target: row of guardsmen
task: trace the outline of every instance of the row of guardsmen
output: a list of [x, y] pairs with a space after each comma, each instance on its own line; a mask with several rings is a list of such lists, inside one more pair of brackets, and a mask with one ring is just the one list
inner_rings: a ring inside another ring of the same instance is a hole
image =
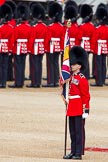
[[[92, 62], [93, 70], [93, 75], [95, 79], [95, 83], [90, 86], [99, 86], [108, 85], [105, 83], [106, 77], [106, 73], [107, 69], [106, 60], [108, 52], [108, 28], [107, 24], [108, 14], [108, 10], [106, 5], [102, 3], [98, 5], [95, 15], [97, 22], [97, 26], [92, 23], [93, 14], [93, 10], [91, 6], [87, 4], [84, 4], [79, 7], [75, 1], [69, 0], [65, 4], [64, 12], [62, 7], [59, 3], [53, 1], [49, 3], [48, 8], [48, 13], [49, 23], [47, 26], [44, 22], [45, 14], [45, 9], [41, 4], [36, 2], [32, 2], [29, 6], [23, 2], [24, 3], [20, 2], [16, 5], [14, 1], [9, 0], [0, 7], [0, 88], [6, 88], [6, 84], [8, 79], [14, 77], [14, 85], [7, 85], [11, 88], [21, 88], [24, 86], [25, 74], [25, 69], [26, 57], [29, 53], [30, 75], [31, 84], [25, 86], [29, 88], [38, 88], [42, 86], [44, 87], [58, 87], [59, 78], [60, 76], [59, 67], [59, 57], [61, 53], [61, 59], [62, 61], [64, 46], [64, 40], [65, 34], [67, 27], [67, 21], [70, 20], [71, 21], [71, 25], [69, 29], [70, 47], [77, 45], [82, 46], [86, 50], [88, 54], [93, 53], [93, 64]], [[46, 85], [42, 85], [42, 62], [44, 54], [46, 54], [47, 83]], [[90, 77], [90, 70], [88, 65], [85, 75], [88, 80]], [[80, 16], [82, 19], [82, 24], [78, 25], [77, 21]], [[64, 13], [64, 23], [61, 22], [63, 15], [63, 11]], [[13, 66], [11, 65], [13, 60]], [[12, 73], [14, 70], [14, 75]]]

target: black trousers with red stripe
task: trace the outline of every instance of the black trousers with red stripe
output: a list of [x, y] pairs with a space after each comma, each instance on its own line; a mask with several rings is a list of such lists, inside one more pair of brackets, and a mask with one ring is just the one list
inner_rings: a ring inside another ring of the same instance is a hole
[[24, 85], [25, 75], [25, 66], [26, 58], [26, 54], [23, 54], [17, 55], [15, 53], [14, 58], [14, 69], [15, 83], [16, 86], [23, 86]]
[[42, 75], [42, 64], [43, 56], [45, 55], [41, 54], [36, 54], [38, 55], [31, 54], [30, 57], [30, 70], [31, 80], [31, 84], [34, 86], [40, 86], [41, 85]]
[[47, 59], [47, 83], [50, 84], [57, 84], [59, 81], [59, 58], [60, 52], [56, 52], [54, 53], [48, 53], [47, 56], [48, 54]]
[[97, 85], [101, 85], [105, 84], [106, 74], [106, 59], [107, 55], [106, 54], [96, 55], [95, 53], [94, 57], [95, 65], [95, 77], [96, 83]]
[[12, 81], [14, 79], [13, 74], [13, 55], [11, 55], [13, 54], [9, 55], [8, 64], [8, 73], [7, 71], [8, 75], [7, 73], [7, 79], [8, 81]]
[[5, 87], [6, 85], [7, 78], [8, 64], [8, 56], [9, 58], [8, 53], [0, 53], [0, 85]]
[[69, 128], [71, 143], [71, 153], [74, 153], [76, 155], [84, 155], [85, 141], [85, 127], [84, 129], [85, 123], [85, 119], [82, 119], [82, 116], [70, 116], [69, 119]]

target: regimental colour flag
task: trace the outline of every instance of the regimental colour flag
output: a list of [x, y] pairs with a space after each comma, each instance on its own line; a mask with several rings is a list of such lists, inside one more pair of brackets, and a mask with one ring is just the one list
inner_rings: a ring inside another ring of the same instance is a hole
[[67, 28], [65, 36], [64, 45], [64, 50], [63, 61], [61, 71], [61, 82], [65, 83], [67, 79], [71, 78], [70, 77], [70, 70], [69, 57], [70, 43], [69, 32], [68, 28]]
[[63, 83], [63, 95], [66, 99], [68, 96], [68, 87], [69, 83], [68, 85], [67, 81], [70, 77], [70, 68], [69, 57], [70, 43], [69, 32], [69, 28], [67, 28], [65, 36], [64, 45], [64, 50], [63, 61], [61, 71], [61, 76], [60, 81], [62, 85]]

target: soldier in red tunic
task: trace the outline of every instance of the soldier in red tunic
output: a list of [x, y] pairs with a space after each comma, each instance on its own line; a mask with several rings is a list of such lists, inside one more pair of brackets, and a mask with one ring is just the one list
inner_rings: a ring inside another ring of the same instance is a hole
[[8, 70], [8, 66], [9, 52], [12, 52], [12, 50], [14, 43], [14, 31], [12, 27], [8, 24], [8, 21], [11, 20], [12, 16], [12, 11], [11, 7], [7, 4], [3, 4], [5, 5], [2, 5], [0, 9], [1, 9], [0, 18], [1, 19], [0, 22], [0, 88], [6, 88], [7, 74]]
[[95, 83], [91, 83], [91, 86], [100, 86], [102, 87], [104, 85], [108, 85], [108, 84], [105, 83], [106, 75], [106, 59], [108, 52], [108, 24], [107, 26], [108, 17], [107, 6], [105, 5], [103, 5], [98, 6], [98, 7], [96, 11], [96, 17], [99, 22], [99, 24], [96, 28], [93, 34], [92, 39], [92, 48], [94, 56], [95, 66], [95, 70], [94, 68], [95, 74]]
[[[16, 13], [16, 7], [17, 7], [16, 3], [12, 0], [8, 0], [7, 2], [6, 0], [6, 4], [8, 4], [12, 9], [12, 18], [9, 22], [8, 20], [9, 27], [10, 26], [13, 28], [15, 28], [16, 24], [16, 19], [15, 21]], [[9, 53], [8, 66], [8, 73], [7, 76], [8, 74], [7, 79], [9, 81], [13, 81], [14, 77], [13, 68], [13, 51]]]
[[32, 27], [31, 38], [30, 42], [31, 44], [30, 62], [30, 67], [31, 71], [30, 69], [31, 79], [31, 84], [27, 85], [28, 88], [33, 88], [31, 87], [37, 88], [41, 87], [42, 71], [42, 63], [43, 57], [46, 51], [47, 43], [48, 32], [46, 24], [44, 23], [43, 22], [45, 15], [44, 7], [39, 3], [37, 3], [32, 5], [32, 10], [31, 10], [33, 18], [32, 24], [33, 23], [34, 23]]
[[24, 3], [19, 3], [17, 7], [17, 18], [22, 21], [18, 22], [20, 24], [17, 24], [14, 30], [14, 47], [13, 51], [14, 55], [14, 67], [15, 77], [15, 81], [14, 85], [9, 85], [10, 88], [22, 88], [24, 84], [25, 74], [25, 65], [26, 57], [28, 53], [29, 47], [29, 41], [31, 32], [31, 28], [29, 24], [28, 25], [29, 12], [30, 14], [28, 6]]
[[59, 3], [55, 2], [52, 2], [49, 6], [48, 14], [53, 23], [52, 23], [48, 26], [49, 36], [49, 45], [47, 49], [48, 52], [47, 53], [48, 57], [47, 55], [47, 64], [48, 68], [46, 69], [48, 69], [47, 74], [47, 85], [43, 85], [43, 87], [55, 87], [59, 86], [58, 81], [59, 83], [59, 60], [60, 52], [63, 51], [64, 47], [64, 28], [62, 24], [61, 25], [62, 11], [62, 7]]
[[90, 98], [89, 89], [89, 85], [87, 80], [83, 74], [80, 72], [83, 71], [87, 68], [86, 67], [88, 59], [86, 51], [81, 47], [79, 46], [74, 46], [70, 51], [70, 65], [72, 73], [70, 78], [69, 85], [69, 93], [67, 107], [66, 115], [69, 117], [69, 128], [71, 143], [71, 153], [63, 157], [65, 159], [75, 159], [81, 160], [84, 153], [85, 135], [84, 125], [85, 123], [85, 117], [86, 119], [89, 113], [89, 104]]
[[[82, 19], [82, 23], [79, 27], [79, 32], [78, 37], [79, 35], [79, 41], [81, 41], [80, 43], [81, 47], [82, 47], [87, 51], [88, 55], [88, 57], [91, 52], [91, 44], [92, 44], [91, 40], [93, 33], [95, 29], [95, 28], [92, 22], [91, 23], [93, 15], [93, 11], [91, 6], [87, 4], [85, 4], [81, 6], [80, 11], [80, 15]], [[90, 79], [90, 70], [89, 65], [88, 63], [88, 67], [86, 71], [85, 70], [85, 75], [87, 79]]]
[[[77, 22], [78, 16], [78, 6], [76, 2], [72, 0], [68, 0], [67, 2], [66, 0], [64, 11], [64, 24], [63, 22], [64, 26], [64, 31], [66, 34], [67, 26], [67, 21], [69, 20], [71, 24], [71, 26], [69, 28], [70, 46], [71, 49], [74, 45], [80, 45], [79, 38], [79, 27]], [[61, 66], [63, 62], [63, 55], [61, 55]]]
[[[70, 49], [71, 48], [76, 45], [80, 45], [79, 38], [78, 34], [79, 36], [79, 28], [77, 22], [77, 17], [78, 13], [76, 8], [74, 6], [70, 5], [65, 9], [65, 24], [70, 18], [71, 23], [71, 27], [69, 29], [70, 45]], [[66, 30], [67, 26], [65, 25], [64, 27], [66, 32]]]

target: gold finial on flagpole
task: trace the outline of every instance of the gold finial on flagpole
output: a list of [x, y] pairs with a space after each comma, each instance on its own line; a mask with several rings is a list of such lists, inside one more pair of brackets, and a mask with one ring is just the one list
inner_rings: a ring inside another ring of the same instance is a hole
[[68, 19], [67, 22], [67, 27], [70, 28], [71, 26], [71, 19]]

